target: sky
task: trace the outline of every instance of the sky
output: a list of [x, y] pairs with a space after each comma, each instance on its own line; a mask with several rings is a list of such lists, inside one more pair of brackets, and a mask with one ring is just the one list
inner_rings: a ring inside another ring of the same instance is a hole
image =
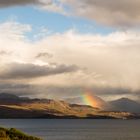
[[125, 0], [46, 0], [23, 0], [25, 1], [13, 0], [8, 1], [2, 0], [0, 2], [0, 92], [8, 93], [12, 93], [23, 96], [58, 99], [77, 98], [83, 96], [88, 91], [92, 92], [93, 95], [100, 97], [106, 100], [112, 100], [124, 97], [140, 100], [140, 17], [140, 0], [135, 0], [131, 1]]

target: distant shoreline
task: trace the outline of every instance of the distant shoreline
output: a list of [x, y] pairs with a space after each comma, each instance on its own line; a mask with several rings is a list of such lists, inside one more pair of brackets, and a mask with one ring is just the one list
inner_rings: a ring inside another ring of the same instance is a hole
[[37, 117], [29, 118], [31, 117], [27, 118], [29, 117], [24, 118], [26, 117], [14, 118], [9, 117], [5, 118], [0, 118], [1, 120], [4, 119], [26, 119], [24, 120], [29, 119], [34, 119], [38, 120], [43, 119], [49, 119], [47, 120], [52, 119], [50, 120], [54, 119], [59, 120], [64, 120], [62, 119], [66, 120], [64, 119], [69, 120], [89, 120], [87, 119], [92, 120], [139, 120], [140, 118], [140, 117], [128, 118], [122, 118], [108, 117], [84, 117], [86, 118], [80, 117], [55, 117], [49, 118], [45, 117], [47, 118], [43, 117], [41, 117], [35, 118]]

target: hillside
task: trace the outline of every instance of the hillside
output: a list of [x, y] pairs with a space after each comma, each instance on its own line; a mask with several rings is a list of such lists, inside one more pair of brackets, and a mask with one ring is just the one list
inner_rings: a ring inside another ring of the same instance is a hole
[[69, 103], [62, 101], [58, 101], [47, 99], [32, 99], [20, 97], [13, 95], [14, 96], [7, 94], [0, 94], [0, 118], [124, 118], [134, 118], [135, 116], [134, 114], [127, 112], [119, 112], [105, 111], [86, 105], [69, 104]]
[[27, 135], [18, 130], [13, 128], [9, 129], [4, 128], [0, 128], [0, 140], [42, 140], [39, 138]]
[[126, 98], [120, 98], [122, 99], [115, 100], [110, 102], [111, 105], [114, 106], [114, 110], [121, 111], [125, 111], [135, 113], [140, 113], [140, 103], [137, 102], [133, 100]]
[[[112, 106], [107, 102], [101, 98], [97, 96], [93, 95], [92, 96], [92, 100], [96, 101], [95, 102], [94, 104], [93, 102], [94, 107], [99, 109], [102, 110], [111, 110], [112, 108]], [[65, 101], [71, 104], [80, 104], [78, 105], [83, 104], [83, 100], [81, 96], [78, 97], [66, 98]]]

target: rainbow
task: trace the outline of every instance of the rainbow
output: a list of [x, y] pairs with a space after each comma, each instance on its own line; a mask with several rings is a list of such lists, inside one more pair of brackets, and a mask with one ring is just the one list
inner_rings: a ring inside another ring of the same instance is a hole
[[89, 105], [96, 108], [100, 108], [102, 106], [100, 101], [99, 101], [97, 97], [95, 97], [92, 93], [88, 92], [87, 92], [82, 96], [84, 97], [82, 97], [84, 104]]

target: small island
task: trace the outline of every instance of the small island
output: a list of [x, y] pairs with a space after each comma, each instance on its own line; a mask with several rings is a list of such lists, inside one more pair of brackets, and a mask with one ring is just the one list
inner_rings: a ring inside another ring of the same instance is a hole
[[7, 129], [5, 128], [0, 128], [0, 140], [43, 140], [41, 139], [36, 137], [30, 136], [26, 134], [25, 134], [22, 132], [14, 128]]

